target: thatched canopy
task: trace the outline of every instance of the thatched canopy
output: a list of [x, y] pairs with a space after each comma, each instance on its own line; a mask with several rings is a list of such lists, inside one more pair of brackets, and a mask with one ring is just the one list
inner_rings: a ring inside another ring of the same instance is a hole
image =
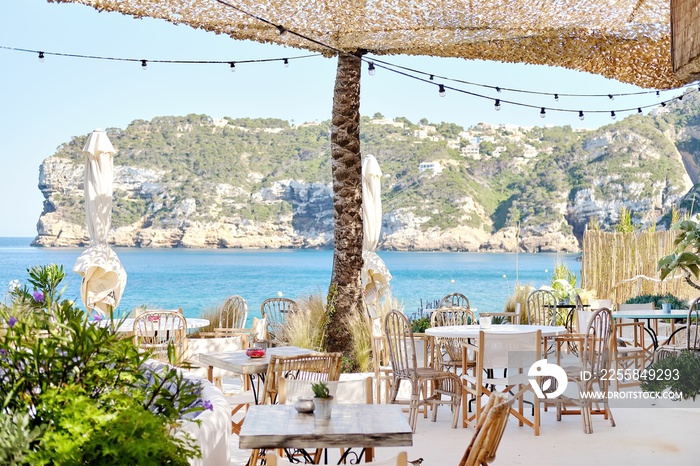
[[[280, 35], [279, 26], [347, 52], [362, 50], [381, 55], [403, 54], [454, 57], [559, 66], [598, 74], [643, 87], [660, 89], [675, 87], [685, 83], [674, 75], [671, 60], [670, 4], [668, 0], [421, 0], [226, 0], [49, 0], [85, 4], [100, 10], [116, 11], [137, 17], [153, 17], [243, 39], [280, 44], [331, 54], [326, 48], [292, 34]], [[267, 20], [269, 24], [242, 13], [238, 9]]]

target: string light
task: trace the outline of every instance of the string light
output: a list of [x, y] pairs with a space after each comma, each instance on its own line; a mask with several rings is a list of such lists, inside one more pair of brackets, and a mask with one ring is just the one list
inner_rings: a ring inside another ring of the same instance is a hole
[[612, 94], [608, 94], [608, 98], [611, 100], [614, 100], [614, 95]]
[[288, 67], [289, 66], [289, 62], [287, 58], [284, 58], [283, 63], [285, 67]]
[[[234, 73], [236, 63], [256, 63], [274, 61], [282, 61], [287, 67], [289, 60], [323, 55], [318, 53], [295, 57], [276, 58], [232, 61], [154, 60], [83, 55], [63, 53], [48, 52], [10, 47], [0, 45], [0, 49], [34, 53], [38, 54], [40, 61], [48, 55], [90, 59], [122, 61], [132, 61], [141, 62], [142, 70], [147, 70], [148, 62], [175, 64], [201, 64], [226, 63], [230, 65], [230, 70]], [[497, 111], [504, 103], [529, 108], [540, 108], [540, 116], [545, 119], [546, 115], [545, 107], [511, 100], [493, 99], [488, 96], [453, 87], [449, 88], [462, 94], [493, 101]], [[368, 67], [369, 74], [373, 75], [377, 66], [392, 72], [426, 83], [442, 77], [436, 74], [429, 74], [415, 71], [429, 77], [430, 81], [426, 79], [396, 70], [391, 67], [408, 69], [384, 62], [373, 58]], [[600, 96], [593, 94], [569, 94], [538, 92], [504, 88], [499, 86], [483, 85], [500, 93], [505, 90], [509, 91], [545, 95], [553, 95], [556, 101], [561, 96]], [[341, 50], [337, 50], [311, 38], [308, 38], [293, 31], [287, 31], [283, 26], [274, 26], [279, 29], [281, 34], [287, 32], [339, 53], [347, 53]], [[660, 90], [653, 90], [643, 92], [607, 94], [608, 99], [612, 99], [616, 96], [623, 96], [654, 93], [660, 97]], [[550, 108], [551, 111], [566, 113], [573, 113], [578, 112], [579, 118], [583, 121], [583, 111], [563, 108]], [[636, 109], [638, 113], [642, 113], [642, 109], [652, 107], [658, 104], [637, 107], [618, 109], [617, 112], [632, 112]], [[700, 92], [700, 83], [696, 82], [677, 89], [686, 89], [697, 86], [696, 92]], [[445, 96], [445, 84], [439, 84], [439, 92], [441, 96]], [[587, 112], [598, 113], [611, 112], [608, 110], [587, 110]], [[674, 99], [670, 99], [660, 103], [661, 107], [666, 107], [666, 103]], [[683, 101], [683, 95], [676, 97], [679, 101]], [[457, 80], [452, 80], [469, 84], [480, 85]], [[257, 18], [262, 21], [268, 22], [261, 18]], [[364, 57], [362, 61], [368, 61]]]
[[554, 95], [554, 99], [555, 101], [559, 101], [559, 96], [556, 92]]
[[281, 37], [285, 37], [287, 34], [287, 29], [280, 25], [278, 25], [277, 28]]
[[585, 118], [584, 113], [583, 111], [579, 111], [579, 115], [578, 113], [579, 120], [583, 121]]
[[45, 60], [44, 52], [43, 51], [39, 51], [38, 56], [40, 63], [43, 63]]
[[615, 111], [611, 111], [611, 117], [614, 121], [616, 118], [616, 116]]
[[370, 62], [368, 65], [368, 73], [370, 76], [374, 76], [375, 74], [375, 66], [373, 62]]
[[656, 97], [660, 97], [660, 91], [657, 90], [656, 93]]
[[236, 70], [235, 66], [235, 62], [230, 62], [230, 70], [231, 72], [235, 72]]
[[[496, 90], [497, 92], [506, 91], [517, 93], [522, 93], [536, 95], [545, 95], [552, 96], [557, 95], [560, 97], [604, 97], [610, 99], [610, 94], [594, 94], [551, 92], [545, 92], [514, 88], [510, 88], [475, 82], [438, 75], [434, 73], [430, 73], [415, 69], [394, 64], [376, 58], [372, 58], [376, 63], [380, 63], [389, 67], [397, 69], [404, 70], [417, 74], [427, 76], [431, 75], [448, 81]], [[612, 95], [623, 97], [641, 95], [647, 95], [660, 92], [656, 90], [643, 90], [633, 92], [621, 93], [619, 92]], [[678, 89], [684, 89], [695, 85], [695, 83], [679, 87]], [[326, 46], [332, 50], [332, 47]]]

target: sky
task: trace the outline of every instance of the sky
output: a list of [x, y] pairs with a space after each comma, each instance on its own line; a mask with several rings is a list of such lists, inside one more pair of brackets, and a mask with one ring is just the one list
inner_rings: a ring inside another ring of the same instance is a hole
[[[290, 61], [288, 68], [279, 61], [237, 65], [233, 74], [227, 64], [150, 64], [145, 72], [139, 63], [85, 59], [47, 55], [42, 64], [37, 54], [0, 49], [0, 236], [34, 236], [44, 200], [37, 186], [41, 162], [74, 136], [86, 135], [95, 128], [125, 128], [132, 120], [168, 115], [206, 114], [214, 118], [228, 117], [281, 118], [297, 124], [309, 121], [330, 120], [337, 60], [320, 56]], [[153, 19], [136, 19], [116, 13], [102, 13], [82, 5], [49, 3], [45, 0], [0, 0], [0, 46], [57, 53], [157, 60], [235, 61], [292, 57], [309, 54], [302, 50], [254, 43]], [[681, 91], [630, 97], [606, 98], [562, 98], [556, 103], [552, 96], [526, 96], [461, 85], [462, 89], [492, 97], [483, 99], [448, 90], [446, 97], [439, 97], [436, 86], [409, 79], [379, 68], [372, 77], [364, 67], [361, 84], [361, 114], [370, 117], [378, 113], [390, 118], [405, 117], [416, 123], [423, 118], [435, 123], [452, 122], [467, 128], [480, 122], [496, 124], [507, 123], [527, 126], [570, 125], [575, 128], [595, 128], [613, 122], [609, 115], [588, 114], [581, 122], [576, 114], [549, 112], [543, 120], [537, 110], [504, 105], [500, 111], [494, 111], [494, 98], [516, 100], [534, 105], [603, 110], [643, 106], [676, 96]], [[378, 59], [437, 75], [493, 86], [549, 93], [608, 94], [637, 92], [643, 89], [594, 75], [553, 67], [430, 57], [389, 56]]]

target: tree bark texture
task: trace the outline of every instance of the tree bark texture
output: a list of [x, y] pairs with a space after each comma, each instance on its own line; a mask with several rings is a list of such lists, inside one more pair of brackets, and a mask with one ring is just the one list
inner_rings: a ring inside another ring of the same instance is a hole
[[360, 133], [360, 91], [361, 61], [358, 56], [342, 54], [338, 58], [337, 72], [334, 93], [331, 135], [331, 148], [334, 202], [335, 246], [328, 307], [330, 312], [326, 336], [326, 351], [339, 351], [349, 355], [352, 347], [351, 335], [346, 325], [347, 317], [361, 307], [362, 291], [361, 282], [363, 234], [362, 207]]

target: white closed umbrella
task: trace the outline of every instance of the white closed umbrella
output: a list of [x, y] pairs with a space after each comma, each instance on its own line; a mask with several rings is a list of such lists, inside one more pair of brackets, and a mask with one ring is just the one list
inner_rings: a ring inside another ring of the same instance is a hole
[[127, 281], [127, 275], [115, 252], [107, 244], [107, 237], [111, 226], [113, 167], [113, 157], [116, 152], [104, 130], [95, 130], [90, 135], [83, 150], [86, 156], [84, 189], [86, 198], [86, 221], [90, 240], [89, 247], [77, 258], [73, 271], [82, 276], [81, 296], [87, 310], [96, 310], [106, 315], [118, 305]]
[[389, 286], [389, 282], [392, 277], [382, 259], [374, 252], [379, 241], [382, 222], [381, 187], [381, 179], [382, 173], [376, 158], [372, 155], [366, 155], [362, 164], [362, 201], [363, 223], [363, 267], [361, 275], [362, 285], [365, 292], [365, 299], [368, 304], [376, 306]]

